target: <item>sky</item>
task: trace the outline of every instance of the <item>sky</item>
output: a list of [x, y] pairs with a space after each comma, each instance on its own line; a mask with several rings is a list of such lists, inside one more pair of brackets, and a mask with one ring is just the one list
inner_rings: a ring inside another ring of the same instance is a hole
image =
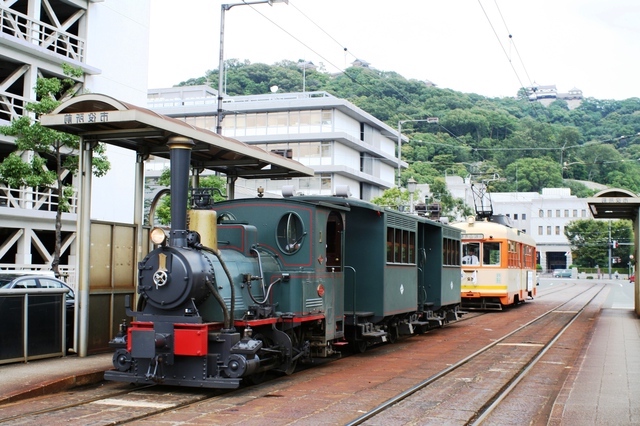
[[[309, 61], [331, 73], [342, 71], [357, 59], [367, 61], [372, 68], [382, 71], [394, 71], [408, 79], [429, 80], [441, 88], [493, 97], [515, 96], [520, 87], [535, 85], [555, 85], [560, 93], [579, 88], [585, 97], [620, 100], [640, 96], [640, 1], [636, 0], [332, 0], [290, 0], [288, 5], [283, 3], [234, 6], [224, 14], [224, 58], [271, 65], [282, 60]], [[203, 76], [207, 70], [217, 70], [220, 52], [221, 4], [243, 3], [241, 0], [182, 0], [177, 8], [175, 0], [151, 0], [149, 88], [170, 87], [188, 79]]]

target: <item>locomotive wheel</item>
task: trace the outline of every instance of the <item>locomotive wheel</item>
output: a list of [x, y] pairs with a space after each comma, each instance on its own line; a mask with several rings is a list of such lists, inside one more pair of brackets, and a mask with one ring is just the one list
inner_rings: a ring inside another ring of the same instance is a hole
[[249, 376], [247, 378], [250, 384], [254, 385], [258, 385], [264, 382], [266, 377], [267, 373], [266, 371], [261, 371], [263, 372], [256, 373]]
[[388, 328], [388, 333], [389, 343], [393, 344], [397, 342], [399, 334], [399, 332], [398, 327], [394, 324], [395, 325], [390, 325]]
[[[291, 330], [287, 332], [291, 340], [294, 351], [295, 353], [295, 349], [299, 348], [299, 340], [295, 330]], [[291, 362], [288, 367], [284, 372], [287, 376], [293, 374], [297, 366], [297, 360]], [[292, 356], [294, 355], [293, 353]]]
[[366, 341], [364, 340], [358, 340], [354, 342], [352, 342], [351, 346], [354, 352], [357, 353], [363, 353], [366, 351], [367, 347], [368, 346]]

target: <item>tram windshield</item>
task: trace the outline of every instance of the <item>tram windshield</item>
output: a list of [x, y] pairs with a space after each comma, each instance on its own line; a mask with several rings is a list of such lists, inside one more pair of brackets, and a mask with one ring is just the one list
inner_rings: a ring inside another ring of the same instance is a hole
[[500, 249], [501, 245], [499, 242], [483, 242], [483, 255], [482, 259], [483, 265], [495, 266], [499, 266], [501, 261]]
[[480, 243], [476, 242], [470, 243], [463, 243], [462, 250], [463, 257], [462, 258], [462, 265], [478, 265], [479, 263], [480, 247]]

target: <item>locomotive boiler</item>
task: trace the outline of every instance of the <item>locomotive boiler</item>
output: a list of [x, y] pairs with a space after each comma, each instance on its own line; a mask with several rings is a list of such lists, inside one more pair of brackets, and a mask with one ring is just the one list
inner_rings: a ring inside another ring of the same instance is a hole
[[192, 209], [189, 213], [189, 230], [187, 226], [188, 180], [191, 142], [175, 138], [171, 143], [171, 228], [168, 240], [161, 229], [151, 231], [152, 239], [157, 245], [139, 264], [138, 302], [136, 311], [131, 309], [131, 302], [127, 301], [127, 315], [135, 319], [130, 324], [122, 323], [120, 333], [110, 344], [116, 349], [113, 359], [114, 369], [105, 373], [105, 379], [135, 383], [161, 383], [175, 385], [220, 388], [236, 388], [244, 377], [256, 378], [267, 370], [291, 373], [299, 360], [332, 356], [344, 336], [341, 292], [342, 274], [337, 253], [327, 253], [328, 243], [341, 248], [340, 234], [336, 226], [342, 219], [339, 212], [320, 206], [264, 200], [241, 206], [251, 211], [255, 218], [251, 223], [237, 221], [228, 213], [217, 219], [215, 211]]
[[306, 196], [240, 199], [217, 202], [213, 207], [197, 202], [188, 210], [188, 181], [192, 143], [188, 139], [174, 138], [171, 142], [171, 227], [168, 238], [163, 230], [153, 229], [150, 234], [156, 247], [138, 264], [137, 303], [134, 311], [131, 300], [126, 302], [127, 315], [133, 319], [123, 323], [118, 334], [110, 343], [115, 349], [113, 360], [114, 369], [105, 373], [105, 379], [141, 384], [150, 383], [213, 388], [236, 388], [245, 379], [257, 381], [267, 370], [290, 374], [298, 363], [338, 356], [346, 346], [360, 353], [373, 345], [420, 333], [458, 319], [460, 300], [460, 230], [417, 215], [410, 215], [344, 196]]

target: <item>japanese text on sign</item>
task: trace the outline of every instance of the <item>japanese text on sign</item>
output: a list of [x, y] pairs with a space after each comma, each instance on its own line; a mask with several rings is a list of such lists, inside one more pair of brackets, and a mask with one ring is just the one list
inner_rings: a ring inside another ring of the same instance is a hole
[[92, 123], [99, 122], [109, 122], [109, 112], [102, 112], [98, 113], [92, 112], [87, 113], [82, 113], [64, 114], [64, 124]]

